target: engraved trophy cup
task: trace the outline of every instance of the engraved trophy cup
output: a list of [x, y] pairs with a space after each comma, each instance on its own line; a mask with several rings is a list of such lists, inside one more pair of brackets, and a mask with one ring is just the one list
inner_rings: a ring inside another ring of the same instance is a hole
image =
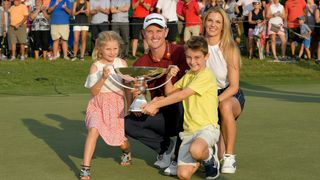
[[[144, 94], [147, 91], [153, 90], [161, 87], [171, 80], [171, 78], [170, 77], [167, 81], [160, 85], [152, 88], [147, 88], [145, 87], [145, 83], [161, 77], [166, 73], [166, 68], [156, 67], [122, 67], [120, 68], [114, 68], [115, 72], [123, 79], [127, 81], [134, 81], [139, 82], [137, 83], [141, 85], [138, 88], [141, 93], [136, 97], [135, 98], [130, 106], [129, 111], [134, 112], [142, 112], [141, 108], [140, 108], [142, 104], [146, 104], [147, 102], [146, 98]], [[111, 79], [113, 81], [121, 87], [133, 90], [137, 88], [127, 86], [122, 84], [123, 83], [119, 82], [111, 76], [109, 76]]]

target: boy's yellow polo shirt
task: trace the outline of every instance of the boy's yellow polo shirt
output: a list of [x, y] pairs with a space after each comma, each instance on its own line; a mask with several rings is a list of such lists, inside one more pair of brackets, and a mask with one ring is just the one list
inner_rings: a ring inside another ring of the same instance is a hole
[[193, 90], [195, 94], [183, 100], [184, 114], [184, 122], [183, 126], [185, 132], [194, 132], [201, 129], [206, 126], [211, 124], [215, 127], [219, 128], [218, 121], [218, 102], [217, 87], [216, 78], [210, 70], [207, 68], [195, 74], [191, 71], [189, 71], [177, 82], [176, 82], [174, 86], [181, 89], [189, 88]]

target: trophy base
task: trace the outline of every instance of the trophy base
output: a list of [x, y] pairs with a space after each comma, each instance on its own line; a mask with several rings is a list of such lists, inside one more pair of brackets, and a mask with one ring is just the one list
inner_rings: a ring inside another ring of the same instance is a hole
[[131, 105], [129, 109], [130, 112], [142, 112], [141, 107], [143, 104], [147, 104], [147, 101], [144, 95], [141, 94], [135, 98]]

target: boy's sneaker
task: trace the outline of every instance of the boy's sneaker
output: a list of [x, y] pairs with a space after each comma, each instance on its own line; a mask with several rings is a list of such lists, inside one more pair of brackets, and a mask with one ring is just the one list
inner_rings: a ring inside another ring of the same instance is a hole
[[214, 153], [210, 156], [212, 156], [210, 160], [206, 161], [203, 161], [203, 164], [205, 168], [206, 175], [206, 179], [215, 179], [219, 177], [219, 173], [220, 163], [218, 159], [217, 153], [218, 147], [217, 149], [217, 144], [215, 144], [214, 149]]
[[71, 59], [67, 56], [66, 56], [62, 59], [66, 60], [70, 60]]
[[25, 61], [25, 56], [21, 56], [20, 59], [20, 61]]
[[177, 163], [176, 161], [172, 161], [169, 166], [170, 167], [168, 167], [163, 171], [164, 175], [170, 176], [174, 176], [177, 175]]
[[160, 154], [157, 156], [157, 160], [154, 164], [154, 166], [161, 169], [169, 167], [171, 161], [171, 157], [174, 152], [175, 148], [175, 143], [174, 141], [170, 139], [170, 144], [167, 151], [162, 154]]
[[316, 65], [317, 64], [320, 64], [320, 60], [315, 60]]
[[235, 173], [236, 169], [236, 164], [235, 155], [227, 154], [226, 153], [223, 157], [223, 163], [221, 169], [221, 173], [226, 173], [230, 174]]
[[86, 59], [84, 57], [80, 57], [79, 59], [80, 61], [84, 61]]

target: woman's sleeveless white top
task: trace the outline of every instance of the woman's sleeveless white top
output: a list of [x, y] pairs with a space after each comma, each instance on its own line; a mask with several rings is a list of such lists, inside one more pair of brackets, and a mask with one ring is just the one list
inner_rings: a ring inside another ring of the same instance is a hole
[[209, 57], [206, 63], [207, 67], [212, 70], [217, 80], [218, 89], [222, 89], [227, 87], [229, 85], [228, 78], [228, 74], [227, 63], [224, 58], [219, 46], [219, 42], [218, 44], [210, 46], [209, 44]]

